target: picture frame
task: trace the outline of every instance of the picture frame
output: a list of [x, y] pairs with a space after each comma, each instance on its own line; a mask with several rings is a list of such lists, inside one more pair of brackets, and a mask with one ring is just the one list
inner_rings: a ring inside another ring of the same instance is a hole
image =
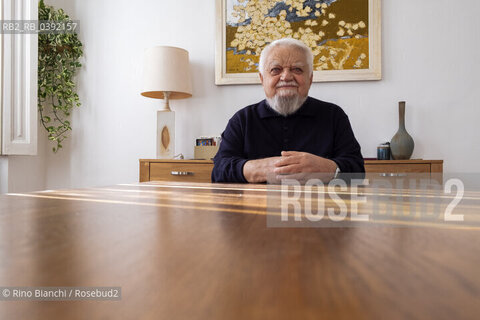
[[270, 42], [286, 36], [296, 38], [308, 43], [314, 53], [314, 67], [313, 82], [380, 80], [382, 76], [381, 53], [381, 0], [311, 0], [307, 2], [297, 1], [221, 0], [216, 0], [216, 37], [215, 60], [215, 85], [256, 84], [260, 83], [258, 72], [258, 60], [261, 49]]

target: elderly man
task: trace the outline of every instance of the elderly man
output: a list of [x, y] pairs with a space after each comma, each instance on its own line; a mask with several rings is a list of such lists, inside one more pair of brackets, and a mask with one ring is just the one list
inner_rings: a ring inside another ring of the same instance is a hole
[[259, 103], [244, 107], [232, 117], [223, 133], [219, 151], [215, 157], [212, 182], [239, 182], [262, 183], [272, 176], [292, 177], [307, 173], [330, 173], [332, 177], [339, 172], [364, 172], [364, 164], [359, 145], [355, 138], [347, 116], [341, 108], [333, 104], [321, 101], [308, 96], [313, 77], [313, 56], [311, 50], [300, 41], [292, 39], [281, 39], [273, 42], [264, 48], [261, 54], [259, 66], [261, 82], [267, 98]]

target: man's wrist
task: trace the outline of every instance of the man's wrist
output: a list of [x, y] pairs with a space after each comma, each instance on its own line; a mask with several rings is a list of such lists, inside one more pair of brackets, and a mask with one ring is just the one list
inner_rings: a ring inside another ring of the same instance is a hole
[[339, 166], [337, 162], [333, 160], [331, 160], [335, 166], [334, 174], [334, 178], [337, 178], [338, 175], [341, 171]]
[[263, 168], [261, 159], [257, 159], [255, 160], [250, 160], [246, 161], [243, 167], [243, 175], [247, 182], [252, 183], [261, 183], [266, 181], [266, 178], [265, 169]]
[[336, 169], [334, 174], [334, 178], [337, 178], [338, 174], [341, 172], [339, 167], [337, 166], [339, 165], [336, 165]]

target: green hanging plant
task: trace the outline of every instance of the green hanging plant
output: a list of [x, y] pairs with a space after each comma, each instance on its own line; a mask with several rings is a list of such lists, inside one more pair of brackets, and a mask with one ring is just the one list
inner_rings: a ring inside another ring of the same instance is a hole
[[[77, 71], [82, 65], [79, 61], [83, 54], [82, 48], [83, 46], [76, 33], [40, 33], [38, 36], [38, 108], [41, 123], [48, 134], [48, 139], [54, 143], [53, 152], [56, 152], [62, 148], [62, 143], [67, 137], [68, 132], [72, 130], [69, 118], [73, 108], [81, 105], [78, 94], [76, 92], [76, 86], [73, 80]], [[66, 13], [61, 9], [56, 10], [51, 6], [45, 5], [43, 0], [39, 1], [39, 21], [54, 21], [64, 23], [71, 23], [72, 21]]]

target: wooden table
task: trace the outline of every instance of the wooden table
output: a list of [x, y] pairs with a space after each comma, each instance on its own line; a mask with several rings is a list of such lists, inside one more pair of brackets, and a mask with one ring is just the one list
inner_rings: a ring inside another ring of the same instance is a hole
[[[478, 319], [480, 312], [480, 228], [443, 225], [424, 227], [405, 227], [367, 223], [361, 228], [266, 228], [267, 216], [279, 210], [271, 205], [267, 208], [269, 187], [262, 185], [240, 185], [197, 183], [158, 182], [76, 190], [64, 190], [0, 196], [0, 286], [118, 286], [122, 288], [122, 299], [118, 301], [62, 301], [58, 302], [0, 301], [0, 319], [293, 319]], [[462, 209], [479, 215], [480, 197], [473, 192]]]

